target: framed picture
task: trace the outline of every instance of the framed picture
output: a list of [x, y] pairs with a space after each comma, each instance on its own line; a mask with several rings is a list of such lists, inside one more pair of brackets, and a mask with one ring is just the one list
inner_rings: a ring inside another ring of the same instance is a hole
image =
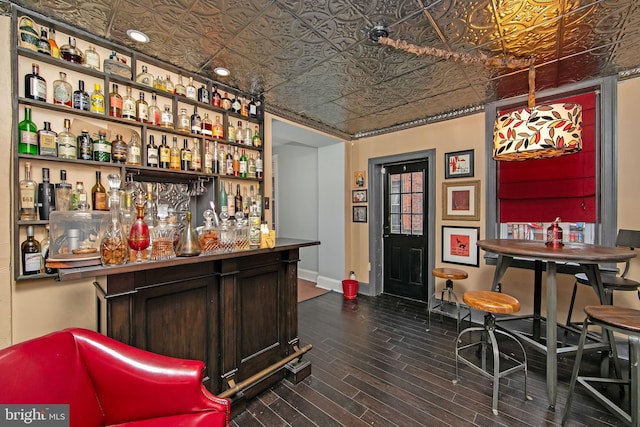
[[354, 206], [352, 207], [353, 211], [353, 222], [359, 222], [366, 223], [367, 221], [367, 207], [365, 206]]
[[466, 150], [464, 151], [460, 151], [448, 153], [445, 153], [445, 179], [453, 178], [472, 177], [474, 176], [474, 150]]
[[442, 262], [474, 266], [479, 267], [479, 249], [476, 244], [479, 238], [479, 227], [442, 226]]
[[480, 220], [480, 180], [475, 181], [470, 181], [450, 183], [443, 182], [443, 220]]
[[354, 174], [354, 187], [356, 187], [361, 188], [366, 186], [366, 172], [364, 171], [356, 171]]
[[352, 190], [352, 203], [363, 203], [367, 202], [367, 190], [365, 189], [363, 190]]

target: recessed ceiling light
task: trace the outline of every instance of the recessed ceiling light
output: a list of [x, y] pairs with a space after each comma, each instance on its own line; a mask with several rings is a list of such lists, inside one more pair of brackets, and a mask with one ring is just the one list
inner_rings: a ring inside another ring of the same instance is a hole
[[127, 35], [133, 40], [137, 42], [146, 43], [150, 40], [148, 36], [142, 32], [137, 30], [132, 29], [128, 29], [130, 30], [127, 30]]
[[230, 75], [230, 71], [226, 68], [222, 67], [217, 67], [213, 69], [215, 70], [214, 71], [218, 76], [225, 77]]

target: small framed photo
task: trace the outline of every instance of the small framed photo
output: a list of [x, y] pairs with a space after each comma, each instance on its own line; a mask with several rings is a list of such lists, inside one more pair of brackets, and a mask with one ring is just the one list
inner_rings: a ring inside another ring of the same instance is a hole
[[451, 183], [443, 182], [443, 220], [467, 220], [472, 221], [480, 219], [480, 180], [468, 181]]
[[442, 262], [465, 265], [479, 267], [479, 250], [476, 244], [479, 238], [479, 227], [442, 226]]
[[354, 206], [352, 207], [353, 211], [353, 222], [357, 222], [366, 223], [367, 221], [367, 207], [365, 206]]
[[467, 150], [463, 151], [445, 153], [445, 179], [453, 178], [474, 177], [474, 150]]
[[363, 190], [352, 190], [352, 203], [364, 203], [368, 201], [367, 198], [367, 190], [365, 189]]
[[366, 186], [366, 171], [356, 171], [354, 174], [354, 187], [361, 188]]

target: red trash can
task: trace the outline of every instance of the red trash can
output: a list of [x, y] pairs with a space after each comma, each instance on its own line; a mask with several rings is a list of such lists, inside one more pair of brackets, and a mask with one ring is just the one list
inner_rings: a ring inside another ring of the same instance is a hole
[[343, 291], [344, 298], [349, 300], [354, 299], [357, 297], [359, 281], [350, 279], [346, 279], [342, 281]]

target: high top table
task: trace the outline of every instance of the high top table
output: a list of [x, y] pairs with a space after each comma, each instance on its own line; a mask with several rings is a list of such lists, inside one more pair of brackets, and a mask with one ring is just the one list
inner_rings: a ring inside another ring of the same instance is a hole
[[[587, 276], [601, 303], [605, 303], [604, 294], [598, 263], [614, 263], [623, 262], [636, 256], [635, 252], [630, 249], [577, 243], [566, 243], [563, 247], [558, 249], [548, 248], [543, 241], [506, 239], [490, 239], [477, 241], [477, 246], [487, 251], [498, 255], [497, 263], [491, 290], [498, 291], [500, 287], [500, 281], [515, 257], [535, 260], [536, 282], [534, 293], [534, 321], [533, 332], [531, 336], [514, 331], [518, 337], [530, 344], [535, 348], [546, 352], [546, 358], [547, 394], [550, 408], [555, 409], [557, 394], [557, 358], [559, 350], [557, 340], [557, 282], [556, 278], [557, 262], [572, 263], [578, 264]], [[546, 344], [541, 344], [539, 325], [545, 319], [540, 316], [541, 294], [541, 275], [543, 263], [546, 263]], [[577, 346], [562, 347], [560, 352], [565, 353], [577, 351]], [[598, 343], [591, 346], [592, 350], [598, 347], [602, 347], [602, 343]]]

